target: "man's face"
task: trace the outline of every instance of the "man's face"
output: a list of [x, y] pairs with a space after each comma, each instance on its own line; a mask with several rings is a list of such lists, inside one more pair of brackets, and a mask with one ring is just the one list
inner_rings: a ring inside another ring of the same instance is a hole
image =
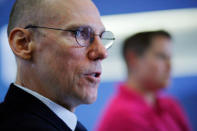
[[[75, 39], [75, 35], [70, 32], [66, 32], [54, 30], [38, 29], [41, 35], [37, 41], [36, 39], [36, 49], [34, 53], [35, 64], [34, 65], [38, 77], [38, 81], [41, 87], [46, 88], [47, 94], [53, 94], [48, 97], [53, 96], [52, 100], [62, 105], [68, 106], [75, 106], [79, 104], [90, 103], [95, 102], [97, 95], [97, 89], [100, 81], [101, 67], [101, 61], [108, 56], [106, 50], [102, 44], [99, 36], [95, 36], [94, 42], [87, 47], [80, 47]], [[52, 19], [48, 21], [47, 25], [39, 25], [41, 26], [45, 26], [66, 29], [75, 29], [81, 26], [90, 26], [95, 32], [95, 34], [100, 34], [105, 30], [100, 18], [99, 14], [97, 10], [90, 0], [59, 0], [51, 4], [51, 12], [47, 15], [54, 15], [55, 19]]]
[[140, 58], [138, 68], [138, 73], [143, 83], [146, 87], [156, 89], [156, 90], [167, 86], [169, 82], [171, 67], [171, 61], [170, 63], [171, 57], [171, 41], [167, 37], [161, 36], [157, 36], [153, 38], [151, 46], [147, 50], [142, 58]]

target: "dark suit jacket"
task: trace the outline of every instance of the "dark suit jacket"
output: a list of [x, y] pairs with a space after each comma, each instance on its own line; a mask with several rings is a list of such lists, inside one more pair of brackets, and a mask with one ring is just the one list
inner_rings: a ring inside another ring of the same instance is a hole
[[[43, 130], [44, 131], [71, 131], [71, 129], [53, 112], [44, 104], [39, 100], [37, 98], [15, 86], [14, 84], [11, 84], [7, 94], [3, 103], [0, 104], [0, 131], [9, 130], [24, 130], [31, 131], [29, 130], [39, 131]], [[76, 131], [83, 131], [87, 130], [79, 123], [81, 122], [77, 122], [77, 126], [75, 130]]]

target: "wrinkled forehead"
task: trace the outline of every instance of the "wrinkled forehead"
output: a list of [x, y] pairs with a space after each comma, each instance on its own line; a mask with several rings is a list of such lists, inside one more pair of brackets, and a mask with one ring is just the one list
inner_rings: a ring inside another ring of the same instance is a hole
[[53, 24], [59, 25], [63, 27], [71, 25], [88, 25], [94, 28], [104, 28], [103, 24], [102, 24], [98, 10], [91, 0], [51, 0], [49, 4], [50, 15], [52, 16], [52, 19], [48, 21], [50, 25]]

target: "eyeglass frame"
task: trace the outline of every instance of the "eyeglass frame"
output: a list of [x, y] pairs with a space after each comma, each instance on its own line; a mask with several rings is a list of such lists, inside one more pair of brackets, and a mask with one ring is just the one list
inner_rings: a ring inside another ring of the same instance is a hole
[[[74, 30], [68, 29], [55, 28], [42, 26], [31, 25], [27, 25], [24, 29], [34, 28], [37, 29], [35, 28], [49, 29], [53, 30], [66, 31], [71, 32], [75, 35], [75, 39], [78, 45], [82, 47], [87, 47], [94, 41], [94, 37], [97, 36], [99, 36], [102, 41], [104, 38], [102, 38], [102, 34], [105, 32], [109, 32], [114, 36], [112, 32], [110, 31], [104, 31], [100, 34], [97, 34], [93, 33], [93, 37], [89, 36], [91, 37], [89, 37], [90, 42], [87, 46], [80, 44], [78, 40], [77, 39], [77, 32], [81, 30], [79, 30], [80, 26], [79, 28]], [[114, 41], [116, 39], [114, 38], [110, 38], [110, 40]], [[107, 47], [104, 48], [109, 49], [113, 44], [111, 46]], [[92, 29], [93, 28], [89, 27], [90, 28]], [[107, 38], [104, 39], [107, 40]], [[93, 38], [93, 41], [92, 39]]]

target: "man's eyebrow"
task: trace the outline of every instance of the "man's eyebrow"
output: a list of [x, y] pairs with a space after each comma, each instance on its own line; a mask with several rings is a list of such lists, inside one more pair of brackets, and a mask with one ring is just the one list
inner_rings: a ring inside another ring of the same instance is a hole
[[[89, 27], [93, 29], [94, 31], [95, 32], [96, 32], [95, 28], [89, 25], [79, 24], [74, 24], [70, 25], [63, 29], [68, 30], [75, 30], [81, 27]], [[98, 32], [101, 33], [105, 31], [105, 28], [101, 29], [102, 30]]]
[[80, 27], [85, 26], [83, 25], [78, 25], [74, 24], [76, 25], [70, 25], [64, 28], [64, 30], [68, 30], [77, 29]]

